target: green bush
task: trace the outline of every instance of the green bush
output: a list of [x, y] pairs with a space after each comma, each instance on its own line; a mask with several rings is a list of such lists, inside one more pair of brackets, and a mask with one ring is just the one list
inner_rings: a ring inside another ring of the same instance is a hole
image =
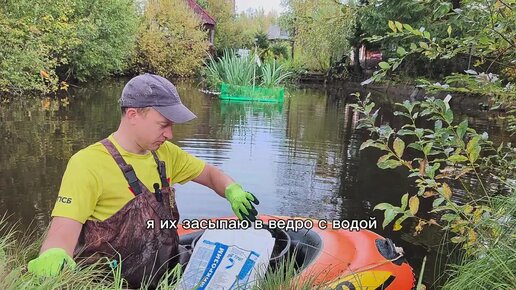
[[137, 30], [137, 26], [139, 21], [134, 4], [133, 0], [100, 1], [85, 1], [77, 2], [75, 17], [82, 19], [78, 22], [77, 31], [77, 36], [80, 40], [80, 44], [69, 53], [69, 72], [77, 78], [82, 81], [89, 79], [98, 79], [106, 77], [114, 73], [119, 73], [123, 71], [127, 68], [129, 56], [132, 54], [135, 47], [135, 41]]
[[[374, 110], [376, 104], [367, 98], [353, 105], [356, 111], [364, 115], [359, 121], [358, 128], [366, 128], [370, 133], [372, 138], [361, 144], [360, 150], [370, 147], [379, 148], [384, 155], [378, 159], [377, 166], [382, 169], [406, 168], [408, 177], [415, 182], [417, 193], [405, 193], [401, 198], [401, 204], [397, 206], [389, 203], [380, 203], [373, 209], [384, 211], [383, 228], [393, 222], [393, 231], [401, 230], [405, 219], [416, 219], [417, 223], [415, 230], [416, 234], [422, 231], [425, 226], [435, 226], [448, 233], [449, 241], [460, 246], [463, 250], [461, 264], [450, 264], [448, 269], [451, 279], [446, 289], [511, 289], [515, 286], [513, 269], [516, 261], [515, 252], [516, 241], [514, 237], [516, 229], [516, 149], [509, 144], [494, 145], [488, 138], [487, 133], [478, 133], [468, 125], [467, 120], [455, 120], [453, 112], [448, 103], [451, 98], [450, 94], [445, 100], [429, 98], [421, 102], [413, 102], [405, 101], [394, 114], [405, 121], [399, 129], [386, 125], [376, 126], [378, 110]], [[459, 183], [465, 194], [458, 199], [454, 197], [458, 190], [451, 187], [452, 183]], [[432, 204], [429, 212], [421, 211], [422, 203]], [[482, 279], [471, 279], [472, 275], [478, 277], [479, 273], [483, 273]], [[418, 126], [425, 123], [432, 124], [431, 128]], [[474, 180], [475, 187], [470, 186], [470, 180]], [[487, 186], [494, 183], [498, 186]]]
[[286, 0], [285, 3], [288, 7], [287, 13], [283, 14], [280, 21], [283, 27], [290, 31], [290, 34], [294, 43], [294, 57], [298, 63], [302, 64], [302, 68], [307, 70], [325, 72], [345, 55], [349, 54], [350, 48], [348, 38], [352, 33], [355, 15], [353, 13], [352, 9], [343, 6], [340, 1], [326, 0], [313, 1], [293, 0]]
[[148, 2], [138, 34], [136, 62], [137, 70], [141, 72], [152, 72], [166, 76], [190, 76], [194, 74], [196, 70], [200, 68], [206, 55], [208, 48], [207, 33], [202, 28], [201, 21], [192, 9], [188, 7], [184, 0], [158, 0]]
[[[0, 8], [0, 45], [0, 92], [19, 95], [27, 91], [34, 91], [46, 93], [56, 90], [57, 78], [55, 74], [55, 70], [58, 62], [56, 58], [49, 57], [52, 51], [50, 46], [45, 43], [42, 37], [43, 31], [32, 25], [28, 25], [28, 17], [18, 18], [13, 17], [1, 7]], [[45, 79], [45, 73], [41, 74], [41, 71], [48, 72], [48, 77]]]
[[80, 0], [32, 1], [22, 0], [20, 1], [7, 1], [0, 9], [0, 44], [0, 91], [12, 94], [21, 94], [28, 91], [44, 93], [54, 92], [62, 86], [58, 80], [101, 78], [124, 69], [128, 57], [132, 52], [137, 18], [133, 1], [128, 0], [102, 1], [92, 1]]

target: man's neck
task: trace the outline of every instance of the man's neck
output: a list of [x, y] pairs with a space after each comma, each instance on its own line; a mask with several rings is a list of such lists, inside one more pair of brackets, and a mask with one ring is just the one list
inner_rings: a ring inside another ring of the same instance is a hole
[[125, 151], [137, 154], [143, 154], [141, 155], [148, 153], [148, 151], [139, 146], [134, 140], [127, 136], [130, 136], [124, 132], [123, 128], [119, 127], [119, 129], [113, 133], [113, 137], [115, 140]]

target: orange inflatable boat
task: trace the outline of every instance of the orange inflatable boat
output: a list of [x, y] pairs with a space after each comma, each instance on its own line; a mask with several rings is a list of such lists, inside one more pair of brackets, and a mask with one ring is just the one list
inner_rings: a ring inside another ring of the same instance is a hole
[[[271, 264], [290, 258], [295, 259], [295, 266], [300, 271], [299, 280], [306, 279], [327, 289], [394, 289], [398, 290], [413, 289], [415, 282], [413, 271], [411, 267], [404, 258], [401, 249], [394, 246], [392, 241], [368, 230], [351, 231], [332, 227], [333, 223], [328, 221], [301, 218], [269, 216], [264, 215], [259, 218], [276, 239]], [[178, 225], [178, 231], [182, 248], [191, 249], [202, 234], [203, 230], [199, 229], [193, 229], [189, 221]], [[214, 222], [227, 221], [236, 221], [232, 218], [211, 219]], [[303, 227], [291, 228], [294, 223]]]

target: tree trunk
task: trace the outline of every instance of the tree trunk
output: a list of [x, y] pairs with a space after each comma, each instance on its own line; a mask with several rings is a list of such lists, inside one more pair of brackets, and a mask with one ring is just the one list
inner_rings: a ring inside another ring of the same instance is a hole
[[360, 64], [360, 42], [353, 47], [354, 71], [355, 74], [357, 76], [355, 77], [362, 78], [363, 74], [362, 68]]

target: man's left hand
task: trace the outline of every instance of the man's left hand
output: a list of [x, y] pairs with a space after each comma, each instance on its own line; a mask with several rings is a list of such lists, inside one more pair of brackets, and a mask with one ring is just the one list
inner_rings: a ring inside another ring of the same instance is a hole
[[255, 221], [258, 213], [252, 203], [258, 205], [259, 203], [258, 199], [251, 193], [243, 190], [243, 188], [238, 183], [233, 183], [226, 187], [225, 191], [225, 195], [226, 199], [230, 202], [232, 209], [236, 216], [241, 220], [245, 219], [251, 221]]

